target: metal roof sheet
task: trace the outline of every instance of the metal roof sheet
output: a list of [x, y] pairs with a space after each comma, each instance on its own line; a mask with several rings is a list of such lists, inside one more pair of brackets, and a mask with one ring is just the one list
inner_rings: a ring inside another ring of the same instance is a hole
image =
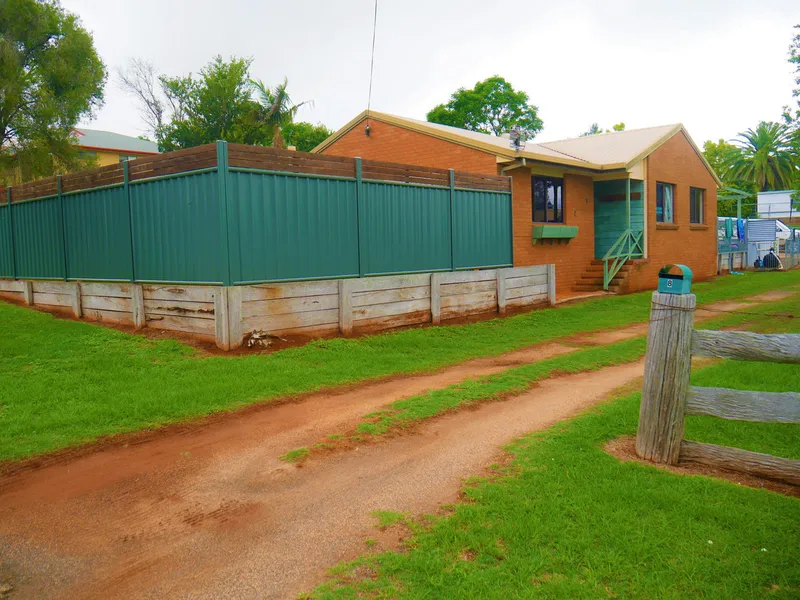
[[93, 148], [128, 151], [134, 153], [159, 153], [158, 145], [154, 142], [112, 132], [106, 131], [82, 128], [74, 128], [73, 131], [76, 139], [76, 143], [80, 146]]

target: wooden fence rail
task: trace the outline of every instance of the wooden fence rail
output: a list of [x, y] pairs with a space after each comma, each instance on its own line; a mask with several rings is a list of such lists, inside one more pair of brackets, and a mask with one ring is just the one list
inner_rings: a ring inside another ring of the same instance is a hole
[[725, 359], [800, 364], [800, 334], [767, 335], [743, 332], [692, 331], [693, 317], [696, 300], [693, 294], [678, 295], [653, 293], [642, 398], [636, 442], [636, 452], [643, 459], [665, 464], [696, 463], [729, 470], [739, 471], [800, 485], [800, 461], [716, 445], [683, 440], [685, 415], [703, 415], [732, 420], [779, 423], [800, 423], [800, 392], [773, 393], [689, 386], [691, 359], [692, 355]]

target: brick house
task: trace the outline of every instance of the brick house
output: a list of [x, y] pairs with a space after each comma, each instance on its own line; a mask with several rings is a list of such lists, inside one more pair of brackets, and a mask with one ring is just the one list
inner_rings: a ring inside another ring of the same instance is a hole
[[559, 297], [606, 288], [611, 291], [626, 292], [655, 288], [658, 269], [666, 264], [681, 263], [691, 267], [696, 281], [711, 278], [716, 272], [717, 230], [717, 191], [720, 181], [682, 125], [669, 125], [542, 143], [529, 142], [522, 147], [514, 147], [509, 136], [494, 136], [365, 110], [312, 151], [318, 153], [482, 173], [506, 175], [512, 177], [514, 256], [514, 266], [555, 263]]

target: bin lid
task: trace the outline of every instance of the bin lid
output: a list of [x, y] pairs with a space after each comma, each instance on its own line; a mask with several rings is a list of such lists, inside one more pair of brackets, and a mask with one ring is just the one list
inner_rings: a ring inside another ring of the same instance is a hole
[[[693, 274], [691, 270], [688, 266], [680, 264], [669, 264], [661, 268], [658, 274], [659, 278], [672, 279], [686, 279], [691, 281]], [[674, 268], [680, 269], [681, 273], [669, 273]]]

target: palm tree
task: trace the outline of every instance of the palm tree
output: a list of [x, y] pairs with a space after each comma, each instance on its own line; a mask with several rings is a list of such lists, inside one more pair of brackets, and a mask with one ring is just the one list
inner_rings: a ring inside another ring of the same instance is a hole
[[751, 181], [757, 184], [760, 191], [790, 189], [795, 172], [800, 166], [792, 145], [791, 132], [787, 126], [779, 123], [761, 121], [755, 130], [749, 129], [741, 134], [733, 142], [741, 151], [730, 157], [729, 170], [728, 175], [733, 179]]
[[281, 131], [284, 126], [292, 122], [299, 108], [310, 102], [304, 101], [298, 104], [293, 104], [286, 90], [289, 80], [285, 78], [283, 83], [270, 89], [261, 80], [251, 80], [251, 84], [256, 93], [258, 101], [264, 111], [262, 118], [273, 130], [273, 147], [282, 148], [284, 144]]

